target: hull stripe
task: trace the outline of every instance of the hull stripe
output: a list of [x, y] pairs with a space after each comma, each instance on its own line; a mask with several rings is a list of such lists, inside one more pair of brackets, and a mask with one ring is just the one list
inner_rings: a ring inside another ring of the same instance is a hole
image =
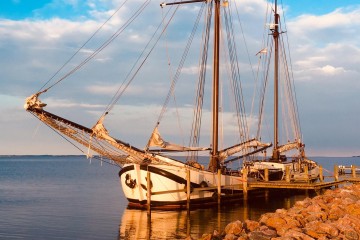
[[[145, 165], [140, 165], [140, 169], [146, 171], [157, 174], [172, 180], [180, 184], [185, 184], [187, 183], [186, 179], [185, 179], [165, 170], [156, 167]], [[119, 173], [119, 177], [126, 172], [133, 170], [134, 170], [134, 165], [129, 165], [131, 166], [127, 166], [121, 169]], [[197, 188], [195, 187], [200, 187], [200, 184], [195, 183], [191, 182], [191, 187]]]

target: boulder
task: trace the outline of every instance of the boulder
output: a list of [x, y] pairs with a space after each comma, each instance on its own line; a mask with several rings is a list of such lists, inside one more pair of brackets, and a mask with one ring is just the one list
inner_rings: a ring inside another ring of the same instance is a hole
[[237, 220], [237, 221], [232, 222], [228, 224], [225, 228], [225, 234], [230, 234], [239, 235], [244, 231], [243, 227], [243, 223], [241, 221]]

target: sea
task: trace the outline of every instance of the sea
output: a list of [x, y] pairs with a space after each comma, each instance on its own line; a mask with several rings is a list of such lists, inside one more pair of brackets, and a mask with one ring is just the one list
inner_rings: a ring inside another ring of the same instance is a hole
[[[247, 202], [240, 202], [225, 206], [185, 211], [152, 211], [150, 218], [146, 211], [128, 208], [128, 203], [122, 192], [118, 177], [119, 167], [82, 156], [0, 156], [0, 239], [35, 239], [39, 240], [64, 239], [174, 239], [184, 239], [190, 236], [194, 239], [200, 239], [203, 234], [211, 233], [215, 230], [221, 232], [227, 224], [233, 221], [249, 219], [258, 220], [261, 214], [274, 211], [280, 208], [291, 208], [294, 203], [307, 197], [312, 197], [314, 193], [304, 192], [295, 192], [283, 195], [274, 195], [265, 193], [260, 197]], [[360, 165], [360, 157], [314, 157], [313, 159], [323, 166], [325, 175], [331, 175], [335, 165]]]

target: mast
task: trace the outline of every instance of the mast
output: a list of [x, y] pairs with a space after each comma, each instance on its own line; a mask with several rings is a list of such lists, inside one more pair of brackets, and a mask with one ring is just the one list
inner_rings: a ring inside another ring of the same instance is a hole
[[279, 28], [279, 16], [277, 12], [277, 0], [275, 0], [274, 22], [274, 28], [272, 29], [272, 33], [274, 41], [275, 52], [274, 59], [274, 143], [272, 159], [277, 160], [279, 159], [278, 142], [278, 91], [279, 85], [278, 87], [279, 82], [278, 75], [279, 69], [278, 65], [279, 59]]
[[209, 170], [214, 172], [218, 169], [219, 165], [219, 161], [218, 138], [218, 131], [219, 99], [219, 53], [220, 43], [219, 45], [220, 37], [220, 0], [214, 0], [215, 4], [214, 17], [214, 43], [213, 66], [213, 81], [212, 104], [212, 150], [210, 159]]
[[[209, 169], [210, 171], [215, 172], [219, 167], [218, 133], [219, 117], [219, 67], [220, 37], [220, 0], [211, 0], [215, 3], [214, 16], [214, 42], [213, 65], [213, 80], [212, 85], [213, 89], [212, 96], [212, 149], [210, 158]], [[169, 3], [161, 3], [160, 6], [163, 7], [167, 5], [185, 4], [190, 3], [200, 2], [204, 2], [207, 0], [190, 0], [186, 1], [177, 2]]]

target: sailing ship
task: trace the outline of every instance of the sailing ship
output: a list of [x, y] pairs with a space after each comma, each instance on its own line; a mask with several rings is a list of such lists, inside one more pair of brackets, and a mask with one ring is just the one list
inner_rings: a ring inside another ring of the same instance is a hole
[[[230, 201], [243, 197], [242, 182], [246, 179], [242, 173], [249, 168], [250, 174], [261, 172], [260, 164], [265, 165], [272, 171], [268, 161], [256, 162], [252, 157], [272, 146], [272, 143], [264, 143], [255, 138], [250, 138], [240, 83], [239, 70], [237, 59], [235, 34], [233, 30], [230, 6], [229, 2], [217, 0], [191, 0], [159, 4], [162, 8], [169, 8], [168, 14], [164, 16], [159, 26], [164, 26], [156, 28], [154, 36], [158, 39], [151, 38], [141, 55], [143, 60], [137, 61], [112, 99], [110, 103], [92, 127], [85, 126], [45, 110], [46, 104], [40, 100], [40, 95], [46, 93], [52, 88], [70, 76], [105, 48], [121, 33], [128, 24], [132, 23], [147, 6], [148, 2], [144, 2], [129, 20], [108, 40], [77, 66], [60, 78], [54, 84], [40, 90], [26, 99], [24, 108], [41, 121], [70, 141], [85, 154], [89, 157], [113, 163], [120, 167], [119, 176], [124, 195], [128, 199], [130, 207], [143, 208], [149, 206], [162, 209], [185, 208], [189, 200], [192, 206], [203, 206], [217, 203], [220, 196], [222, 202]], [[198, 15], [176, 72], [170, 79], [170, 88], [167, 94], [161, 111], [145, 147], [140, 148], [112, 136], [104, 125], [104, 121], [132, 82], [136, 78], [160, 39], [166, 36], [166, 30], [178, 9], [182, 4], [197, 4]], [[189, 144], [185, 146], [165, 141], [160, 132], [165, 113], [168, 109], [169, 102], [174, 95], [174, 89], [180, 77], [183, 66], [199, 23], [203, 16], [205, 25], [202, 32], [197, 84]], [[229, 74], [228, 79], [231, 86], [234, 101], [235, 117], [238, 125], [236, 130], [237, 142], [229, 147], [221, 147], [220, 135], [221, 129], [221, 114], [224, 110], [221, 95], [221, 81], [224, 77], [220, 73], [220, 56], [223, 50], [230, 60], [228, 67]], [[211, 123], [210, 138], [208, 146], [200, 147], [200, 134], [202, 126], [205, 90], [205, 83], [209, 62], [210, 43], [213, 43], [212, 60], [211, 93]], [[281, 149], [275, 140], [273, 159], [278, 160], [274, 169], [284, 168], [285, 164], [279, 162]], [[204, 166], [199, 160], [202, 153], [208, 154], [208, 166]], [[230, 166], [240, 160], [244, 160], [244, 168], [238, 164], [233, 167]], [[223, 36], [227, 36], [224, 44], [220, 41]], [[304, 162], [303, 154], [299, 166]], [[222, 18], [225, 24], [219, 23]], [[297, 146], [303, 146], [300, 142]], [[226, 43], [228, 48], [223, 47]]]
[[[317, 181], [319, 178], [319, 167], [316, 162], [307, 158], [305, 154], [305, 145], [301, 140], [300, 126], [292, 76], [289, 66], [289, 56], [287, 56], [286, 44], [288, 41], [284, 40], [283, 36], [286, 32], [286, 24], [280, 21], [280, 16], [278, 9], [277, 1], [275, 0], [273, 10], [274, 15], [268, 14], [273, 17], [268, 29], [267, 40], [264, 41], [265, 46], [258, 53], [260, 57], [264, 54], [268, 56], [262, 58], [259, 65], [270, 66], [271, 57], [273, 60], [273, 98], [273, 144], [272, 153], [269, 158], [266, 157], [245, 163], [244, 167], [248, 169], [251, 176], [256, 177], [262, 180], [285, 180], [286, 172], [288, 170], [288, 181]], [[261, 91], [259, 117], [260, 121], [259, 125], [258, 134], [260, 134], [262, 115], [264, 111], [264, 100], [269, 74], [268, 67], [265, 67], [262, 82], [263, 89]], [[280, 123], [279, 114], [280, 102], [283, 109], [283, 120], [281, 125], [286, 129], [283, 131], [287, 133], [287, 140], [285, 144], [279, 145], [279, 139]], [[290, 140], [289, 131], [285, 118], [288, 118], [293, 130], [292, 140]], [[279, 100], [280, 93], [280, 89], [283, 89], [282, 101]], [[292, 151], [291, 157], [287, 157], [284, 153]], [[267, 172], [265, 175], [265, 168]]]

